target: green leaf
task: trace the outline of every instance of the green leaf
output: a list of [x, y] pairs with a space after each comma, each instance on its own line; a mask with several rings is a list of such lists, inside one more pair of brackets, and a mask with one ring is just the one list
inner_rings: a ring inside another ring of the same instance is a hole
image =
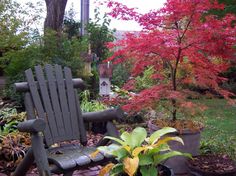
[[112, 144], [108, 146], [101, 146], [97, 148], [100, 152], [108, 154], [112, 154], [115, 150], [117, 150], [121, 148], [121, 146], [114, 144]]
[[164, 144], [160, 145], [160, 146], [149, 150], [148, 153], [148, 154], [152, 155], [156, 153], [167, 151], [170, 151], [171, 150], [168, 144]]
[[125, 132], [122, 133], [120, 137], [126, 144], [130, 146], [131, 142], [132, 144], [131, 138], [131, 134], [125, 131]]
[[157, 140], [161, 139], [159, 138], [169, 133], [170, 133], [178, 131], [174, 128], [170, 127], [165, 127], [155, 132], [150, 136], [149, 140], [149, 144], [154, 144]]
[[131, 133], [126, 132], [122, 133], [122, 135], [120, 136], [123, 141], [133, 149], [138, 146], [142, 146], [141, 145], [144, 141], [147, 136], [147, 133], [145, 129], [141, 127], [139, 127], [135, 128]]
[[119, 163], [114, 166], [113, 167], [109, 174], [111, 175], [109, 176], [116, 176], [121, 173], [123, 173], [123, 164]]
[[149, 165], [153, 163], [153, 159], [151, 155], [144, 154], [140, 154], [139, 157], [139, 164], [140, 166]]
[[166, 160], [172, 157], [177, 156], [183, 156], [191, 158], [191, 155], [187, 153], [183, 153], [178, 151], [170, 151], [170, 152], [162, 154], [163, 155], [158, 155], [154, 156], [154, 164], [157, 165]]
[[158, 176], [157, 168], [156, 168], [153, 166], [147, 167], [149, 166], [143, 166], [145, 167], [140, 167], [140, 171], [142, 175], [143, 176]]
[[109, 136], [105, 136], [104, 139], [109, 139], [117, 142], [123, 146], [127, 145], [126, 144], [125, 142], [120, 139], [113, 137]]
[[129, 153], [127, 152], [128, 151], [123, 148], [120, 148], [120, 149], [113, 151], [112, 154], [118, 158], [115, 158], [119, 161], [128, 156], [129, 156]]
[[130, 146], [132, 147], [130, 148], [138, 147], [136, 146], [141, 146], [141, 145], [144, 141], [147, 136], [147, 134], [146, 129], [141, 127], [138, 127], [134, 129], [131, 134], [131, 140], [132, 142]]

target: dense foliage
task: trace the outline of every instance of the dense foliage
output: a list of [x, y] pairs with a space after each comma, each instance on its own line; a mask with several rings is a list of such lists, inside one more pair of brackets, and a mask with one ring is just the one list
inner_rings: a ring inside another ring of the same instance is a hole
[[[144, 89], [133, 96], [132, 100], [125, 105], [124, 109], [138, 111], [145, 108], [156, 107], [156, 105], [163, 102], [167, 111], [171, 115], [173, 120], [176, 120], [178, 113], [182, 115], [187, 113], [189, 117], [195, 113], [195, 108], [202, 109], [202, 107], [191, 102], [188, 98], [195, 96], [195, 92], [188, 88], [191, 86], [196, 86], [204, 89], [213, 94], [219, 94], [228, 100], [233, 94], [219, 86], [228, 79], [219, 74], [229, 68], [231, 60], [235, 60], [233, 47], [235, 43], [236, 29], [231, 25], [231, 21], [236, 18], [234, 15], [228, 14], [221, 19], [212, 14], [204, 15], [211, 9], [223, 9], [224, 5], [220, 4], [216, 1], [204, 0], [182, 1], [168, 0], [160, 10], [155, 9], [145, 14], [140, 14], [133, 8], [129, 8], [119, 2], [109, 1], [107, 5], [111, 10], [110, 15], [116, 18], [124, 20], [136, 20], [144, 29], [138, 34], [127, 34], [126, 38], [115, 43], [110, 44], [111, 48], [117, 48], [113, 56], [108, 59], [109, 60], [118, 63], [128, 60], [133, 63], [132, 76], [136, 77], [143, 74], [143, 71], [152, 66], [155, 70], [151, 78], [158, 83], [154, 85]], [[128, 89], [135, 90], [135, 79], [129, 82]], [[169, 100], [167, 101], [159, 101], [161, 100]]]
[[113, 35], [114, 31], [109, 29], [110, 21], [110, 20], [107, 15], [104, 15], [103, 18], [98, 17], [100, 16], [100, 14], [99, 9], [95, 9], [95, 22], [92, 22], [92, 21], [88, 24], [87, 28], [89, 35], [89, 39], [91, 46], [91, 51], [96, 54], [100, 61], [107, 59], [110, 54], [110, 52], [107, 46], [106, 45], [107, 42], [111, 42], [114, 41], [114, 37]]

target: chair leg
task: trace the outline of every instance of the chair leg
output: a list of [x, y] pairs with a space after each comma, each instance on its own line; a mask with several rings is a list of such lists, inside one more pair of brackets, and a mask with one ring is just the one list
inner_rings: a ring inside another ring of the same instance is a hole
[[72, 176], [74, 171], [70, 171], [65, 173], [64, 172], [63, 176]]
[[40, 176], [51, 176], [49, 165], [47, 157], [47, 154], [45, 149], [43, 145], [43, 139], [40, 133], [33, 133], [31, 137], [33, 152], [34, 156], [38, 171]]
[[27, 152], [24, 158], [21, 162], [17, 167], [14, 173], [13, 172], [13, 176], [25, 176], [27, 172], [33, 163], [34, 161], [34, 157], [32, 148], [30, 148]]

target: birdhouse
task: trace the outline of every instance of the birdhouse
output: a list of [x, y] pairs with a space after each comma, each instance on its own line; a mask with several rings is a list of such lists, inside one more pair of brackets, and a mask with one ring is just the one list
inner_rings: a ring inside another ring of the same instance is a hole
[[110, 79], [112, 76], [112, 68], [111, 64], [107, 63], [108, 64], [100, 64], [99, 67], [99, 95], [104, 96], [108, 96], [110, 94], [111, 90], [111, 84]]
[[81, 57], [83, 58], [84, 62], [85, 63], [83, 72], [84, 76], [93, 76], [92, 71], [91, 65], [93, 61], [97, 60], [97, 55], [95, 53], [91, 53], [91, 49], [89, 44], [89, 49], [88, 53], [81, 53]]

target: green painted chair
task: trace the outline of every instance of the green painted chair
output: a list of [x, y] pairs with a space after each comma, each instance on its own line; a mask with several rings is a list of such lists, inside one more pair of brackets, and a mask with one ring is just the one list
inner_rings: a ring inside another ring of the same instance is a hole
[[[18, 127], [19, 131], [31, 133], [31, 139], [32, 147], [28, 149], [27, 153], [22, 161], [16, 169], [13, 175], [16, 176], [24, 176], [31, 166], [35, 161], [38, 171], [41, 176], [46, 176], [51, 175], [51, 173], [68, 175], [72, 175], [75, 170], [83, 169], [108, 162], [111, 158], [110, 156], [99, 153], [96, 157], [92, 157], [89, 155], [96, 150], [96, 147], [86, 147], [87, 141], [86, 132], [84, 122], [106, 122], [106, 135], [117, 137], [120, 135], [119, 134], [112, 122], [114, 119], [122, 118], [124, 114], [121, 109], [112, 109], [96, 112], [83, 113], [81, 112], [77, 89], [84, 86], [82, 79], [73, 79], [72, 77], [71, 70], [67, 67], [63, 68], [58, 65], [47, 65], [43, 68], [40, 66], [35, 66], [34, 75], [31, 69], [26, 70], [25, 74], [27, 82], [15, 83], [15, 88], [17, 92], [24, 92], [24, 98], [25, 106], [27, 113], [27, 120], [19, 124]], [[97, 146], [105, 145], [110, 141], [106, 140], [102, 140], [98, 142]], [[69, 142], [72, 140], [79, 140], [81, 144], [74, 144]], [[62, 145], [56, 147], [52, 144], [58, 144], [58, 143]]]

